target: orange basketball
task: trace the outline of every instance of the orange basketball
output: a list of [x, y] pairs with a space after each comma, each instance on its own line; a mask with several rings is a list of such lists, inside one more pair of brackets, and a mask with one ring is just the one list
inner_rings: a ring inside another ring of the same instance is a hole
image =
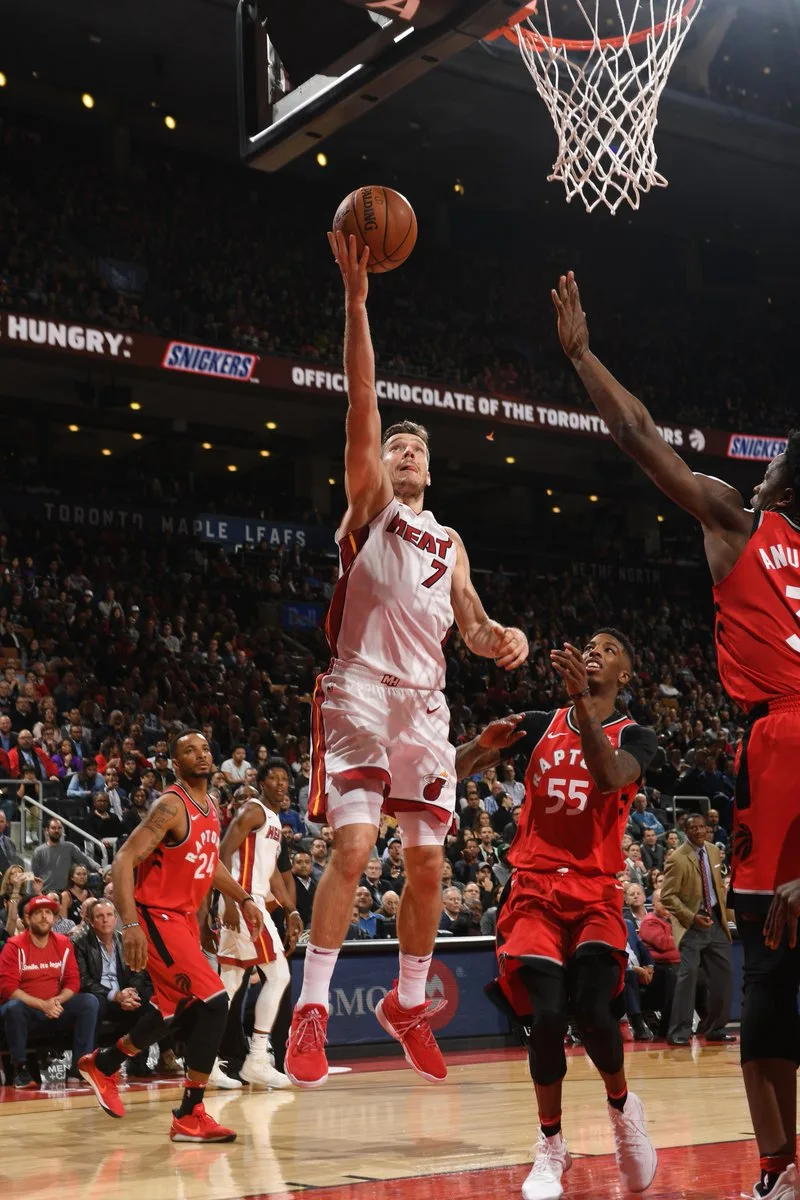
[[405, 262], [413, 249], [417, 238], [417, 221], [413, 209], [404, 196], [392, 189], [379, 186], [364, 186], [354, 191], [344, 199], [337, 209], [333, 222], [333, 231], [341, 230], [346, 236], [355, 235], [360, 253], [366, 243], [371, 251], [367, 271], [374, 273], [389, 272]]

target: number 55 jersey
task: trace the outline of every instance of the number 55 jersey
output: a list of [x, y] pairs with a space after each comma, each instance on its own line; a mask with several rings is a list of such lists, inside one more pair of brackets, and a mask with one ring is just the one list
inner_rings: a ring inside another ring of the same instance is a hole
[[[577, 724], [571, 707], [548, 712], [528, 711], [519, 726], [527, 735], [513, 746], [513, 754], [529, 752], [530, 759], [525, 776], [526, 793], [518, 827], [508, 858], [511, 865], [518, 870], [544, 872], [571, 870], [587, 875], [615, 876], [625, 867], [620, 845], [637, 785], [635, 781], [616, 793], [601, 793], [586, 767]], [[614, 749], [623, 749], [637, 759], [643, 775], [658, 749], [655, 732], [616, 712], [603, 723], [603, 731]]]

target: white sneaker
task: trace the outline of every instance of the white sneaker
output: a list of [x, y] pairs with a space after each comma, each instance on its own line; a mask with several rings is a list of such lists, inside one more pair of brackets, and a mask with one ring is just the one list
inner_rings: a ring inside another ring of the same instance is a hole
[[226, 1089], [240, 1089], [244, 1086], [240, 1080], [232, 1078], [222, 1071], [223, 1062], [217, 1058], [208, 1079], [208, 1086]]
[[564, 1172], [570, 1169], [572, 1162], [565, 1140], [561, 1134], [549, 1138], [540, 1130], [533, 1167], [522, 1185], [522, 1200], [557, 1200], [564, 1195], [561, 1179]]
[[[767, 1195], [766, 1200], [795, 1200], [800, 1200], [800, 1177], [797, 1168], [794, 1164], [790, 1164], [779, 1176], [772, 1189]], [[752, 1194], [752, 1200], [765, 1200], [762, 1194], [755, 1185]]]
[[643, 1192], [650, 1186], [656, 1173], [657, 1161], [656, 1151], [647, 1133], [643, 1107], [638, 1097], [629, 1091], [624, 1109], [620, 1111], [608, 1104], [616, 1148], [616, 1160], [624, 1183], [631, 1192]]
[[291, 1087], [290, 1078], [276, 1069], [267, 1056], [257, 1056], [251, 1052], [247, 1057], [239, 1072], [242, 1079], [251, 1084], [257, 1084], [274, 1089], [282, 1089]]

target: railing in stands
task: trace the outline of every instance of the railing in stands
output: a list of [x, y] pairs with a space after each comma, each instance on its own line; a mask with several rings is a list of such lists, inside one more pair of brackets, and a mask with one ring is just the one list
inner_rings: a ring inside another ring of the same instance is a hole
[[[102, 841], [84, 830], [64, 816], [58, 810], [45, 805], [41, 799], [35, 799], [25, 794], [19, 801], [23, 843], [27, 843], [28, 821], [28, 806], [32, 806], [35, 811], [36, 823], [38, 827], [38, 844], [42, 843], [42, 815], [58, 819], [64, 827], [70, 829], [84, 842], [90, 843], [98, 849], [100, 865], [105, 869], [108, 865], [107, 848]], [[9, 782], [19, 786], [19, 781], [0, 780], [0, 789]], [[38, 784], [40, 797], [42, 785]]]

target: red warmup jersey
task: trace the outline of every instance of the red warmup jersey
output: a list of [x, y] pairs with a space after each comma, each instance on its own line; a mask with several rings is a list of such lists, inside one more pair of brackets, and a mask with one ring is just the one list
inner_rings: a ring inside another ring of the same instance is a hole
[[753, 532], [739, 560], [726, 578], [713, 589], [716, 613], [716, 638], [719, 673], [725, 689], [734, 701], [746, 710], [760, 702], [800, 693], [800, 527], [783, 515], [773, 511], [757, 514]]
[[[616, 875], [624, 869], [621, 842], [637, 786], [636, 781], [617, 793], [601, 793], [584, 765], [579, 730], [571, 707], [548, 712], [527, 712], [519, 726], [527, 733], [511, 750], [511, 754], [529, 751], [531, 756], [525, 777], [526, 794], [517, 830], [507, 859], [517, 869], [546, 872], [567, 868], [589, 875]], [[638, 760], [643, 775], [654, 756], [658, 745], [654, 731], [616, 713], [602, 725], [612, 747], [626, 750]]]
[[210, 796], [206, 798], [208, 809], [205, 813], [180, 784], [175, 782], [163, 795], [177, 795], [185, 805], [189, 824], [186, 838], [175, 846], [163, 841], [137, 868], [134, 896], [137, 904], [161, 910], [172, 910], [195, 914], [211, 887], [219, 858], [220, 827], [215, 808]]

